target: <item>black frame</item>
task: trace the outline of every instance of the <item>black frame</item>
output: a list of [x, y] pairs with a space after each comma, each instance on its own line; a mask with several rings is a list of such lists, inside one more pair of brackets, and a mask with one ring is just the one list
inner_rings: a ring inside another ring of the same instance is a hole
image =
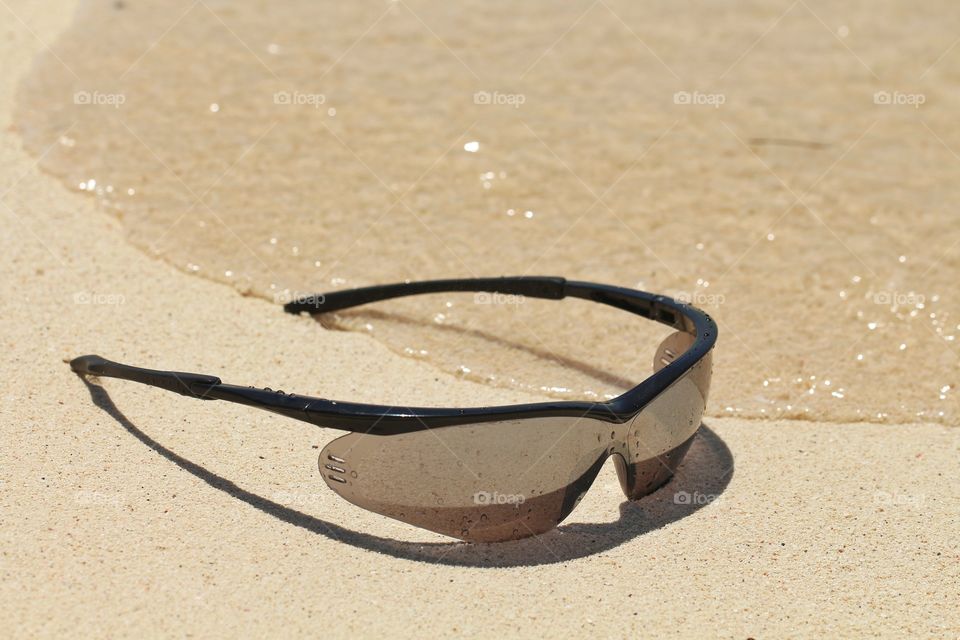
[[548, 277], [521, 276], [513, 277], [435, 280], [366, 287], [314, 295], [284, 305], [285, 312], [319, 314], [398, 297], [421, 294], [451, 292], [486, 292], [558, 300], [567, 297], [580, 298], [612, 306], [656, 321], [695, 336], [693, 344], [680, 356], [635, 387], [608, 402], [563, 401], [471, 408], [408, 408], [344, 402], [222, 383], [219, 377], [201, 374], [145, 369], [113, 362], [96, 355], [81, 356], [69, 362], [75, 373], [131, 380], [203, 400], [224, 400], [266, 410], [323, 427], [379, 435], [388, 435], [461, 424], [555, 416], [586, 417], [616, 423], [628, 421], [706, 356], [716, 343], [718, 327], [709, 315], [694, 307], [665, 296], [620, 287]]

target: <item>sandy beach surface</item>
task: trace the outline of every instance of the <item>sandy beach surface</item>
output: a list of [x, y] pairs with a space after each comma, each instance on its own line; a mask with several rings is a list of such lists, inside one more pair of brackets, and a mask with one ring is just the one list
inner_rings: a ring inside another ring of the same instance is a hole
[[537, 400], [521, 391], [474, 384], [398, 355], [363, 334], [322, 330], [312, 320], [284, 315], [276, 305], [183, 273], [127, 244], [115, 220], [38, 169], [36, 159], [25, 153], [10, 118], [16, 86], [34, 58], [69, 22], [73, 3], [0, 1], [0, 123], [0, 217], [4, 307], [0, 446], [6, 457], [0, 469], [0, 627], [10, 636], [290, 636], [651, 637], [677, 633], [705, 637], [958, 637], [960, 586], [960, 430], [945, 424], [849, 424], [709, 418], [674, 482], [637, 504], [624, 501], [610, 463], [584, 501], [560, 529], [536, 538], [495, 545], [466, 545], [357, 509], [329, 491], [316, 473], [317, 453], [336, 433], [225, 403], [205, 403], [114, 379], [90, 386], [70, 372], [63, 359], [93, 351], [130, 363], [214, 373], [229, 381], [384, 404], [425, 397], [450, 406]]

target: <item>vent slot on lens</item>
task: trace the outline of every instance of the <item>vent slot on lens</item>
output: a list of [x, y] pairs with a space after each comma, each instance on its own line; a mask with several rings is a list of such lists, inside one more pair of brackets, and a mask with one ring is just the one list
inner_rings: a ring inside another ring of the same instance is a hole
[[321, 473], [325, 469], [330, 472], [326, 474], [329, 479], [339, 483], [345, 484], [349, 481], [342, 475], [347, 473], [346, 465], [347, 466], [346, 460], [340, 457], [330, 454], [326, 456], [330, 462], [324, 464]]
[[676, 358], [678, 354], [672, 350], [668, 348], [663, 350], [663, 354], [660, 359], [660, 361], [664, 366], [671, 364]]

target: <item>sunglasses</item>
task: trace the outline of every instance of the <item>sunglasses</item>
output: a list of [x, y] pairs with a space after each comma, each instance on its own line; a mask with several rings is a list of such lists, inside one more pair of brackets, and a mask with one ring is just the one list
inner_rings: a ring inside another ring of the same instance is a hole
[[656, 349], [653, 375], [623, 394], [607, 402], [565, 401], [473, 408], [403, 408], [335, 401], [224, 383], [215, 376], [139, 368], [88, 355], [71, 360], [71, 368], [79, 374], [127, 379], [203, 400], [224, 400], [271, 411], [319, 426], [350, 432], [330, 442], [320, 453], [319, 469], [327, 485], [346, 500], [364, 509], [429, 530], [471, 542], [506, 541], [543, 533], [557, 526], [575, 509], [608, 458], [613, 457], [622, 488], [628, 499], [636, 500], [655, 491], [672, 477], [701, 424], [711, 377], [711, 352], [717, 338], [717, 325], [706, 313], [674, 299], [631, 289], [548, 277], [507, 277], [425, 281], [368, 287], [311, 296], [285, 304], [285, 312], [319, 314], [409, 295], [451, 292], [481, 292], [557, 300], [570, 296], [609, 305], [676, 328]]

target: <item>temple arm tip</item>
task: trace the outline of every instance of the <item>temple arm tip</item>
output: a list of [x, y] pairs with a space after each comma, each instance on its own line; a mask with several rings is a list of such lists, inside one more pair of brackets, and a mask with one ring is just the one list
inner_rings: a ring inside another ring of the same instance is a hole
[[69, 361], [70, 367], [75, 373], [80, 374], [96, 375], [98, 368], [107, 363], [105, 359], [97, 355], [91, 354], [77, 357]]
[[221, 384], [220, 378], [204, 374], [146, 369], [117, 363], [93, 354], [77, 357], [69, 362], [72, 370], [78, 374], [117, 378], [134, 381], [196, 398], [213, 399], [209, 394], [211, 390]]

